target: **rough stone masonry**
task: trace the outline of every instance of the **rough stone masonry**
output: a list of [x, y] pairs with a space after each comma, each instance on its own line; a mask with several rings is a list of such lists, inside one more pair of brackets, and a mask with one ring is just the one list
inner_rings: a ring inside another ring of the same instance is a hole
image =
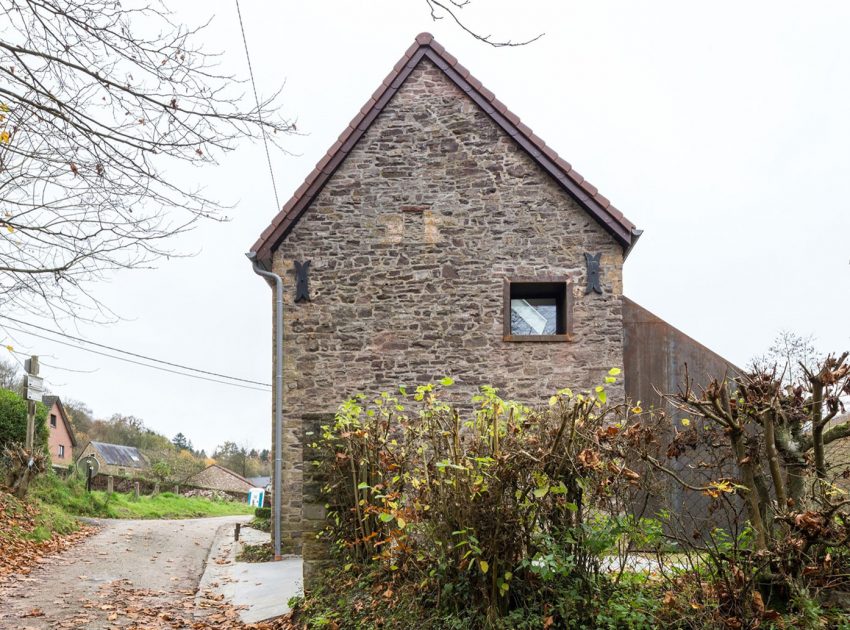
[[[467, 401], [483, 383], [499, 387], [503, 396], [530, 402], [546, 400], [558, 387], [591, 387], [601, 382], [607, 370], [623, 362], [622, 279], [623, 248], [433, 63], [424, 58], [350, 153], [275, 252], [273, 269], [286, 283], [284, 322], [285, 351], [283, 513], [282, 531], [299, 547], [302, 534], [302, 494], [301, 427], [304, 414], [333, 412], [342, 400], [358, 392], [372, 393], [436, 381], [447, 374], [455, 379], [454, 396]], [[503, 283], [506, 278], [566, 276], [573, 280], [572, 342], [520, 343], [503, 341]], [[310, 301], [295, 303], [293, 262], [310, 260]], [[585, 252], [601, 253], [601, 294], [585, 293]], [[622, 397], [622, 388], [608, 393], [613, 398]]]

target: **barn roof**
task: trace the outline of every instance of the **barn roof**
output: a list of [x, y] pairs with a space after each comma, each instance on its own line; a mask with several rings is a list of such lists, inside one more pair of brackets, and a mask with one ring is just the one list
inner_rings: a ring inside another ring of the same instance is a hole
[[133, 447], [92, 441], [90, 443], [99, 453], [103, 458], [106, 464], [125, 467], [146, 468], [148, 463], [137, 447]]
[[623, 248], [626, 255], [642, 232], [588, 182], [502, 103], [428, 33], [421, 33], [416, 40], [329, 150], [251, 248], [259, 263], [270, 269], [272, 254], [347, 156], [416, 67], [424, 59], [428, 59], [475, 102], [493, 121], [507, 133], [583, 207]]
[[254, 486], [249, 480], [228, 468], [216, 463], [215, 463], [208, 466], [202, 470], [188, 477], [184, 483], [187, 483], [194, 478], [200, 475], [204, 472], [212, 468], [216, 468], [228, 473], [235, 478], [249, 486]]

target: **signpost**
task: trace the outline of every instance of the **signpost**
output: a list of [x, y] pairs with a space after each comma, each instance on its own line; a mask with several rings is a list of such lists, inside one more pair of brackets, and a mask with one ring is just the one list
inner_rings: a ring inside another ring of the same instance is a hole
[[26, 373], [24, 382], [25, 398], [27, 401], [27, 416], [26, 449], [31, 452], [34, 446], [35, 423], [36, 403], [42, 400], [43, 390], [43, 379], [38, 376], [39, 370], [39, 357], [34, 355], [25, 361], [25, 369]]

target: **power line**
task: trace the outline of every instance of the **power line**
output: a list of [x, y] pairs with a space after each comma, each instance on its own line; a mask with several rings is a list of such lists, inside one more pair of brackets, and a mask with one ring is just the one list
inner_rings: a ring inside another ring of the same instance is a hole
[[[81, 370], [68, 368], [46, 363], [42, 359], [39, 362], [41, 366], [49, 367], [50, 368], [69, 372], [89, 374], [97, 372], [99, 369], [89, 370]], [[10, 353], [30, 357], [32, 353], [18, 351], [7, 345], [6, 348]]]
[[236, 4], [240, 27], [251, 81], [253, 90], [262, 137], [266, 155], [276, 203], [276, 212], [280, 211], [281, 207], [275, 181], [267, 139], [266, 130], [262, 120], [262, 114], [257, 91], [244, 27], [242, 17], [239, 0], [236, 0]]
[[5, 328], [29, 335], [55, 343], [102, 356], [161, 371], [206, 381], [257, 391], [267, 392], [269, 390], [231, 382], [219, 380], [148, 364], [123, 357], [113, 355], [89, 348], [44, 336], [33, 332], [6, 325]]
[[[0, 315], [1, 318], [14, 322], [18, 324], [30, 327], [67, 338], [80, 342], [123, 354], [177, 368], [226, 379], [267, 387], [271, 387], [270, 384], [200, 369], [163, 360], [95, 342], [20, 320], [4, 315]], [[24, 330], [19, 332], [27, 333], [29, 331]]]

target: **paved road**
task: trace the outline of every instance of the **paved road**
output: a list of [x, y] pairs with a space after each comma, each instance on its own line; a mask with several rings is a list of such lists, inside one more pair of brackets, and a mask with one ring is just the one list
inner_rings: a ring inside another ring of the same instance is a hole
[[100, 531], [73, 549], [57, 556], [47, 558], [29, 576], [0, 587], [0, 628], [102, 628], [132, 625], [133, 610], [150, 609], [165, 604], [179, 605], [196, 592], [211, 547], [220, 528], [232, 528], [236, 522], [249, 520], [244, 516], [175, 520], [97, 520]]

